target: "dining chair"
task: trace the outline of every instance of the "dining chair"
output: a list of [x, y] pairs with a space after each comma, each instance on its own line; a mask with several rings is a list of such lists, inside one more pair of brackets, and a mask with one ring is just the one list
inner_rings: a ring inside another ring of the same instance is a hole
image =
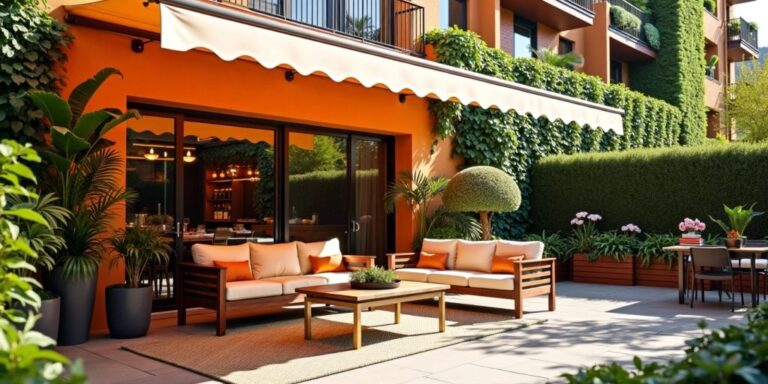
[[[763, 298], [765, 301], [768, 294], [768, 259], [755, 259], [755, 267], [758, 271], [759, 277], [757, 280], [758, 285], [757, 290], [758, 294], [760, 291], [760, 280], [762, 280], [763, 286]], [[757, 240], [747, 239], [743, 246], [748, 247], [768, 247], [768, 241], [764, 240]], [[744, 258], [740, 260], [740, 266], [745, 266], [746, 268], [750, 268], [751, 260], [748, 258]]]
[[[721, 284], [726, 281], [730, 281], [731, 295], [731, 311], [735, 311], [735, 275], [729, 252], [726, 247], [691, 247], [691, 253], [692, 273], [691, 296], [690, 305], [692, 309], [695, 300], [693, 293], [696, 289], [696, 281], [699, 281], [702, 295], [702, 302], [705, 301], [704, 281], [717, 282]], [[720, 301], [722, 301], [722, 286], [720, 286]]]
[[233, 232], [231, 228], [218, 228], [214, 231], [213, 242], [214, 245], [227, 245], [227, 239], [233, 236]]

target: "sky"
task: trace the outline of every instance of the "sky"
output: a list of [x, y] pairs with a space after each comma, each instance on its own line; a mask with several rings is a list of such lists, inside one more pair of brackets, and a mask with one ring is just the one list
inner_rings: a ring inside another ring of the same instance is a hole
[[768, 0], [757, 0], [740, 4], [734, 6], [732, 16], [741, 17], [748, 21], [757, 23], [759, 27], [758, 34], [758, 44], [763, 47], [768, 46]]

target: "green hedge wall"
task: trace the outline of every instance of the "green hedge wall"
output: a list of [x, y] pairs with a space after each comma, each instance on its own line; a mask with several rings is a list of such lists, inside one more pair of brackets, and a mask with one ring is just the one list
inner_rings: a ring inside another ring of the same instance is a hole
[[[583, 210], [601, 214], [604, 219], [600, 224], [602, 230], [617, 229], [626, 223], [634, 223], [647, 232], [676, 232], [677, 225], [684, 217], [699, 218], [708, 224], [707, 234], [720, 234], [721, 229], [708, 219], [709, 214], [716, 218], [724, 218], [723, 204], [732, 205], [757, 203], [756, 209], [768, 211], [768, 145], [723, 144], [708, 146], [634, 150], [618, 153], [584, 154], [573, 156], [555, 156], [542, 160], [533, 169], [532, 186], [535, 191], [532, 202], [533, 231], [569, 230], [569, 222], [575, 213]], [[768, 235], [768, 216], [763, 215], [755, 219], [747, 230], [747, 237], [761, 238]]]
[[605, 84], [599, 78], [548, 65], [538, 60], [512, 57], [503, 51], [489, 48], [475, 33], [453, 29], [431, 31], [426, 39], [434, 46], [438, 62], [590, 101], [624, 109], [624, 135], [572, 122], [552, 121], [546, 118], [467, 106], [451, 102], [433, 102], [430, 108], [435, 117], [435, 132], [438, 139], [453, 137], [453, 153], [464, 157], [466, 165], [490, 165], [498, 167], [515, 177], [522, 192], [522, 203], [518, 212], [495, 215], [493, 221], [495, 235], [514, 239], [525, 233], [530, 222], [529, 218], [531, 189], [528, 170], [543, 156], [596, 151], [611, 151], [643, 147], [663, 147], [675, 145], [679, 142], [681, 113], [678, 109], [664, 102], [630, 90], [623, 85]]
[[[291, 213], [295, 209], [297, 216], [303, 219], [310, 219], [314, 213], [318, 213], [320, 223], [325, 225], [336, 224], [344, 225], [348, 223], [347, 208], [348, 203], [347, 190], [347, 171], [318, 171], [289, 176], [289, 201]], [[366, 184], [371, 183], [371, 179], [379, 177], [378, 170], [363, 170], [356, 173], [358, 183]]]
[[680, 108], [683, 116], [680, 140], [681, 144], [699, 144], [705, 140], [707, 125], [704, 100], [705, 57], [703, 28], [703, 13], [701, 0], [649, 0], [650, 5], [660, 37], [660, 47], [655, 60], [630, 65], [630, 87], [646, 94], [666, 101]]

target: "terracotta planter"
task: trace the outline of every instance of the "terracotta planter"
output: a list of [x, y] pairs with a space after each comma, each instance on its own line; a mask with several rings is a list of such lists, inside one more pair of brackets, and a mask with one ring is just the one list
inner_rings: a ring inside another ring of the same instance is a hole
[[629, 257], [621, 261], [617, 261], [610, 257], [601, 256], [595, 261], [588, 261], [586, 255], [582, 254], [574, 254], [573, 258], [573, 281], [578, 282], [599, 284], [622, 285], [630, 286], [634, 284], [634, 266], [633, 257]]
[[636, 285], [644, 286], [659, 287], [677, 288], [678, 284], [678, 269], [676, 261], [670, 269], [667, 263], [654, 258], [648, 266], [643, 266], [638, 258], [635, 264], [635, 279]]

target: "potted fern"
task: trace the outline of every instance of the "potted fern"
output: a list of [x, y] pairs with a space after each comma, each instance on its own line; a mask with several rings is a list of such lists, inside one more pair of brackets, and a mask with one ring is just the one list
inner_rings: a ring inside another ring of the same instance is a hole
[[121, 263], [125, 265], [126, 284], [114, 284], [106, 287], [106, 304], [108, 325], [112, 338], [132, 338], [145, 336], [149, 327], [152, 307], [153, 293], [151, 285], [141, 285], [141, 278], [147, 266], [151, 264], [165, 266], [168, 262], [171, 248], [160, 232], [150, 227], [129, 227], [119, 231], [109, 241], [116, 254], [111, 263], [112, 268]]

